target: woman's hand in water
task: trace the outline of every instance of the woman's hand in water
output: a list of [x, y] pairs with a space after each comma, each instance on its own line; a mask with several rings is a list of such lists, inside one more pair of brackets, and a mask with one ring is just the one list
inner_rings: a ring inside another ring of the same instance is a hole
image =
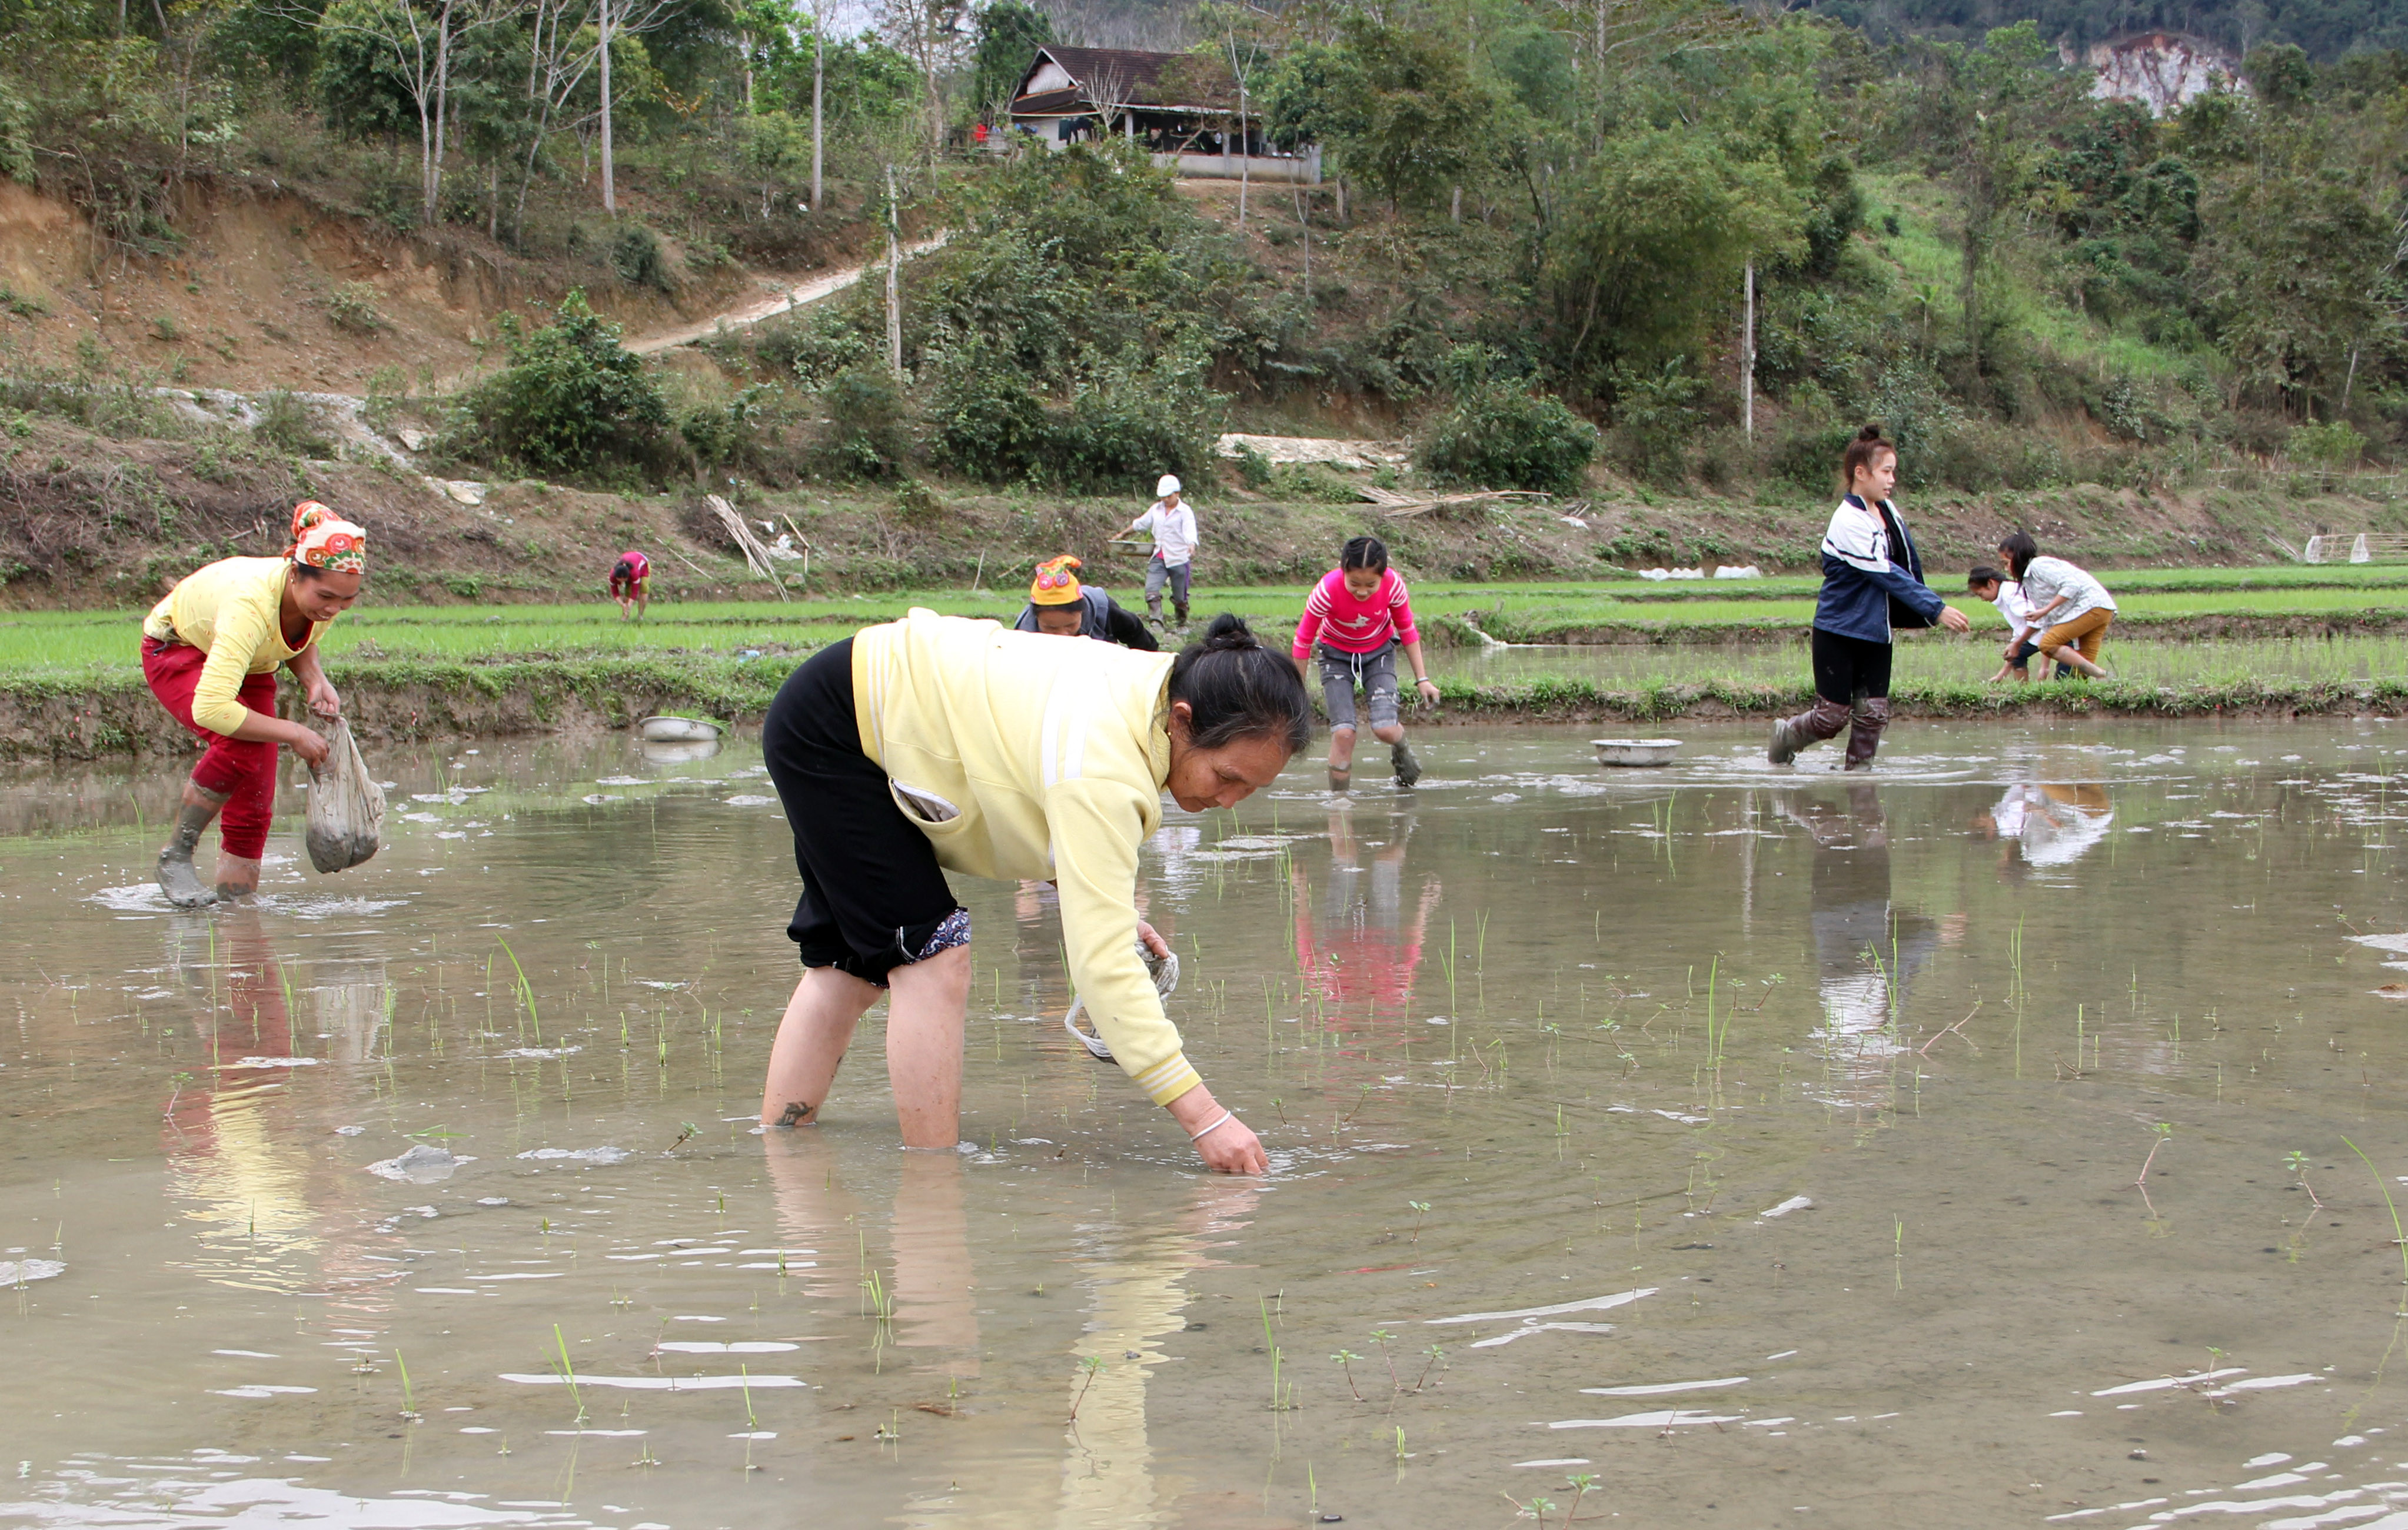
[[1147, 922], [1140, 920], [1137, 926], [1138, 937], [1146, 950], [1157, 958], [1168, 958], [1171, 953], [1171, 950], [1166, 939]]
[[1214, 1172], [1236, 1175], [1267, 1173], [1268, 1159], [1255, 1134], [1215, 1100], [1208, 1088], [1199, 1084], [1169, 1103], [1168, 1109], [1190, 1137], [1199, 1156]]
[[1233, 1117], [1195, 1144], [1205, 1164], [1217, 1173], [1235, 1175], [1260, 1175], [1268, 1172], [1267, 1156], [1255, 1134], [1241, 1122]]
[[1964, 633], [1970, 630], [1970, 621], [1964, 613], [1952, 607], [1943, 607], [1940, 616], [1941, 624], [1951, 632]]

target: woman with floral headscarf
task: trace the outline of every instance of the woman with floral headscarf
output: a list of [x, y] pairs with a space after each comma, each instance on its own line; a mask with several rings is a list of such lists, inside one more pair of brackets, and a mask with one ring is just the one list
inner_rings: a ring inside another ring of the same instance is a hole
[[[288, 745], [313, 767], [328, 758], [328, 742], [310, 727], [277, 717], [275, 669], [287, 666], [303, 687], [309, 708], [323, 719], [338, 716], [340, 699], [322, 670], [316, 643], [327, 625], [358, 598], [365, 573], [366, 532], [313, 500], [296, 507], [290, 548], [278, 558], [226, 558], [193, 572], [153, 608], [144, 624], [141, 651], [146, 679], [162, 705], [208, 746], [185, 784], [173, 837], [159, 856], [159, 883], [172, 904], [193, 908], [255, 893], [272, 810], [280, 744]], [[222, 811], [215, 892], [199, 880], [193, 859], [200, 834]]]

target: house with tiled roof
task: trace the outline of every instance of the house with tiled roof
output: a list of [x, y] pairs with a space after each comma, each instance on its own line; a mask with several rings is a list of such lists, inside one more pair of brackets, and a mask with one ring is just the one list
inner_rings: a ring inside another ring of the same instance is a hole
[[1055, 150], [1111, 135], [1145, 144], [1159, 164], [1184, 176], [1321, 183], [1319, 146], [1285, 152], [1269, 142], [1251, 102], [1243, 102], [1228, 67], [1196, 54], [1046, 44], [1037, 50], [1009, 107], [1011, 128]]

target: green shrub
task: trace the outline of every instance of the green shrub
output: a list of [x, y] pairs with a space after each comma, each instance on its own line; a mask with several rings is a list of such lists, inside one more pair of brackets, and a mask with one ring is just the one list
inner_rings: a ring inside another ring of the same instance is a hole
[[1273, 481], [1273, 468], [1268, 459], [1249, 444], [1240, 443], [1235, 460], [1235, 471], [1241, 483], [1250, 490], [1260, 493]]
[[878, 365], [860, 365], [842, 372], [822, 390], [820, 399], [828, 422], [823, 450], [829, 469], [847, 476], [882, 477], [898, 472], [910, 455], [904, 400], [892, 374]]
[[2320, 424], [2307, 424], [2293, 429], [2287, 440], [2287, 454], [2296, 461], [2329, 471], [2344, 471], [2358, 466], [2368, 443], [2367, 438], [2344, 421], [2338, 420]]
[[1599, 433], [1554, 396], [1532, 393], [1520, 383], [1490, 376], [1494, 357], [1473, 347], [1460, 347], [1448, 361], [1456, 394], [1453, 406], [1432, 424], [1416, 445], [1416, 463], [1438, 482], [1569, 493], [1577, 490], [1598, 449]]
[[330, 322], [337, 329], [363, 336], [372, 335], [386, 327], [386, 321], [376, 307], [377, 290], [367, 283], [354, 282], [339, 285], [329, 297], [327, 308]]
[[971, 343], [949, 352], [940, 360], [931, 408], [934, 456], [939, 465], [971, 478], [995, 482], [1041, 479], [1059, 449], [1059, 430], [1041, 404], [1010, 369], [992, 365], [984, 347]]
[[620, 226], [609, 246], [609, 261], [614, 271], [626, 283], [667, 293], [674, 290], [664, 251], [656, 236], [647, 226], [630, 222]]
[[1675, 358], [1653, 372], [1617, 366], [1612, 377], [1615, 394], [1613, 440], [1617, 458], [1635, 478], [1666, 487], [1678, 482], [1685, 474], [1690, 442], [1698, 431], [1703, 417], [1697, 404], [1705, 392], [1705, 382], [1686, 370], [1685, 358]]
[[704, 465], [714, 465], [737, 461], [750, 454], [757, 444], [762, 424], [775, 409], [781, 392], [774, 384], [758, 384], [742, 390], [727, 400], [698, 402], [679, 412], [677, 431]]
[[1353, 503], [1361, 500], [1358, 492], [1328, 466], [1319, 464], [1291, 464], [1271, 470], [1268, 479], [1270, 492], [1283, 498], [1326, 504]]
[[639, 359], [618, 345], [620, 327], [594, 315], [580, 288], [564, 298], [552, 322], [528, 336], [506, 316], [505, 334], [510, 365], [465, 394], [448, 433], [447, 449], [465, 458], [501, 457], [547, 472], [585, 470], [607, 459], [642, 461], [656, 446], [670, 419], [665, 400]]
[[251, 427], [254, 436], [292, 455], [309, 458], [330, 458], [336, 452], [332, 442], [318, 430], [317, 423], [307, 405], [285, 389], [272, 390], [260, 400], [258, 417]]
[[824, 306], [810, 308], [805, 317], [766, 323], [759, 328], [755, 352], [763, 365], [770, 370], [791, 372], [807, 389], [822, 389], [842, 372], [875, 359], [878, 350], [858, 325], [837, 309]]

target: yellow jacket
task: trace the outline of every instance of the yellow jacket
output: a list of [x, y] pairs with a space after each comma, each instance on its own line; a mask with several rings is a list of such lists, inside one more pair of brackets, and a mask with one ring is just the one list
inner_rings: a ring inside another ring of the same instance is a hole
[[280, 607], [292, 566], [284, 557], [235, 557], [209, 564], [184, 578], [150, 613], [143, 629], [147, 636], [197, 647], [208, 656], [196, 684], [192, 708], [194, 722], [213, 732], [231, 736], [249, 713], [236, 697], [246, 676], [268, 673], [315, 643], [326, 623], [314, 623], [298, 649], [285, 644]]
[[1159, 826], [1169, 764], [1166, 691], [1172, 656], [1002, 629], [996, 622], [943, 617], [916, 608], [904, 620], [860, 631], [852, 648], [856, 715], [864, 750], [889, 775], [899, 808], [925, 834], [947, 869], [990, 878], [1058, 881], [1069, 975], [1113, 1056], [1157, 1104], [1166, 1104], [1200, 1083], [1136, 950], [1138, 849]]

